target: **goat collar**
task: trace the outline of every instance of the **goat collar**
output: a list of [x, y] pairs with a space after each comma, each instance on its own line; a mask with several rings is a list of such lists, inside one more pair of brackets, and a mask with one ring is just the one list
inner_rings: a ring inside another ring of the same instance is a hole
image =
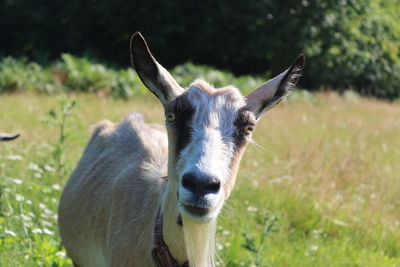
[[[152, 257], [156, 266], [161, 267], [189, 267], [189, 263], [186, 262], [183, 264], [181, 266], [171, 254], [168, 247], [165, 243], [163, 237], [163, 217], [161, 213], [161, 209], [160, 207], [157, 213], [157, 216], [154, 229], [154, 247], [152, 251]], [[167, 181], [168, 177], [162, 177], [163, 181]]]

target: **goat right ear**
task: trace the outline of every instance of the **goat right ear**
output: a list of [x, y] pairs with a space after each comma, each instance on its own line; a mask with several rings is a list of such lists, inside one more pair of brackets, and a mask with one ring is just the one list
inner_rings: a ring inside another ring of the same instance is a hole
[[176, 81], [167, 70], [160, 65], [155, 59], [151, 53], [143, 36], [137, 31], [132, 37], [130, 42], [131, 60], [134, 67], [139, 77], [144, 84], [153, 94], [157, 96], [164, 106], [181, 94], [185, 91]]
[[268, 110], [276, 105], [286, 96], [293, 90], [297, 83], [301, 75], [301, 72], [304, 66], [305, 58], [303, 54], [300, 54], [290, 68], [265, 83], [258, 88], [253, 91], [246, 96], [247, 108], [255, 114], [257, 120]]

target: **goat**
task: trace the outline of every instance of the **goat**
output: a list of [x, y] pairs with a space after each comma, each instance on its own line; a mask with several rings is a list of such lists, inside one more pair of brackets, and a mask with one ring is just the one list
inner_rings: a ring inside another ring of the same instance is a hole
[[216, 89], [204, 81], [196, 80], [187, 89], [183, 89], [169, 73], [154, 58], [141, 34], [137, 32], [132, 36], [130, 48], [132, 62], [142, 82], [161, 102], [165, 111], [165, 127], [146, 123], [139, 113], [129, 115], [118, 125], [106, 120], [97, 125], [79, 163], [65, 187], [59, 204], [58, 221], [62, 242], [75, 265], [80, 267], [125, 266], [193, 266], [197, 267], [214, 266], [214, 245], [217, 216], [234, 186], [240, 160], [258, 121], [264, 113], [282, 100], [295, 87], [304, 64], [304, 55], [300, 55], [291, 67], [244, 97], [237, 88], [232, 86]]
[[21, 135], [19, 134], [12, 134], [4, 133], [0, 133], [0, 141], [10, 141], [15, 139], [19, 137]]

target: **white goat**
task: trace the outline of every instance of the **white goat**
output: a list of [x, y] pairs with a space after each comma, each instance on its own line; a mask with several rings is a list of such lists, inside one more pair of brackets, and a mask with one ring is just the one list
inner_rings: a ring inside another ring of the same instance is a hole
[[217, 216], [234, 186], [239, 163], [246, 146], [261, 115], [281, 101], [293, 88], [297, 82], [304, 64], [304, 56], [300, 55], [290, 68], [253, 91], [245, 97], [233, 86], [215, 89], [204, 81], [197, 80], [185, 91], [154, 58], [140, 33], [135, 33], [131, 41], [132, 62], [143, 83], [161, 102], [165, 111], [166, 128], [145, 123], [140, 114], [133, 114], [117, 125], [105, 120], [97, 126], [77, 167], [65, 187], [59, 206], [59, 228], [63, 244], [75, 265], [80, 267], [125, 266], [193, 266], [198, 267], [213, 266], [214, 240]]

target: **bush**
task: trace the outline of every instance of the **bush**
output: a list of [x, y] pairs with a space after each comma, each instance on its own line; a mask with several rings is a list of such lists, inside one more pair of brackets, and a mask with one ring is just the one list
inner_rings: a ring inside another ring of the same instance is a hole
[[[308, 57], [308, 63], [305, 69], [306, 84], [312, 88], [316, 88], [324, 85], [343, 91], [350, 88], [364, 95], [370, 95], [392, 99], [400, 96], [399, 86], [400, 82], [400, 49], [400, 25], [396, 18], [400, 12], [398, 1], [392, 0], [363, 0], [361, 1], [339, 1], [339, 6], [330, 9], [325, 13], [321, 24], [311, 26], [308, 39], [304, 42], [305, 52]], [[319, 1], [320, 6], [324, 1]]]
[[45, 93], [53, 93], [62, 91], [64, 89], [63, 86], [54, 79], [50, 70], [48, 69], [44, 69], [36, 63], [32, 62], [28, 63], [27, 59], [23, 59], [17, 60], [10, 57], [5, 57], [0, 62], [0, 92], [12, 92], [21, 90], [42, 92]]
[[[148, 92], [140, 80], [133, 68], [121, 69], [110, 68], [105, 65], [94, 62], [87, 59], [74, 56], [70, 54], [63, 54], [60, 59], [49, 65], [44, 67], [34, 62], [30, 62], [26, 59], [17, 59], [10, 57], [3, 58], [0, 62], [0, 92], [31, 91], [44, 93], [75, 92], [95, 93], [104, 96], [110, 95], [116, 98], [121, 98], [125, 99]], [[255, 76], [246, 76], [236, 77], [231, 73], [218, 70], [211, 67], [194, 65], [191, 62], [183, 65], [179, 65], [171, 71], [174, 76], [182, 86], [187, 87], [194, 80], [198, 78], [203, 78], [212, 84], [216, 87], [221, 87], [233, 84], [246, 93], [262, 84], [267, 79]]]
[[92, 92], [106, 94], [106, 95], [111, 94], [115, 97], [120, 98], [128, 98], [141, 93], [144, 88], [141, 84], [140, 79], [132, 69], [122, 70], [116, 70], [108, 68], [101, 64], [90, 62], [88, 59], [75, 57], [69, 54], [62, 54], [62, 61], [56, 64], [56, 68], [64, 77], [64, 84], [69, 90], [85, 92]]
[[130, 65], [128, 48], [130, 36], [137, 30], [142, 31], [156, 55], [164, 65], [169, 68], [188, 61], [227, 69], [235, 74], [277, 74], [290, 64], [299, 53], [304, 51], [308, 59], [302, 85], [310, 90], [328, 86], [341, 91], [350, 88], [360, 93], [388, 98], [400, 97], [398, 88], [400, 65], [400, 25], [397, 18], [400, 8], [397, 0], [301, 0], [278, 1], [274, 0], [244, 1], [223, 0], [211, 2], [196, 0], [189, 1], [177, 0], [130, 1], [124, 0], [53, 1], [47, 0], [36, 1], [20, 0], [16, 1], [4, 1], [0, 6], [0, 35], [7, 41], [0, 44], [2, 53], [16, 55], [28, 55], [40, 62], [57, 57], [64, 52], [80, 55], [93, 54], [102, 60], [125, 67]]

